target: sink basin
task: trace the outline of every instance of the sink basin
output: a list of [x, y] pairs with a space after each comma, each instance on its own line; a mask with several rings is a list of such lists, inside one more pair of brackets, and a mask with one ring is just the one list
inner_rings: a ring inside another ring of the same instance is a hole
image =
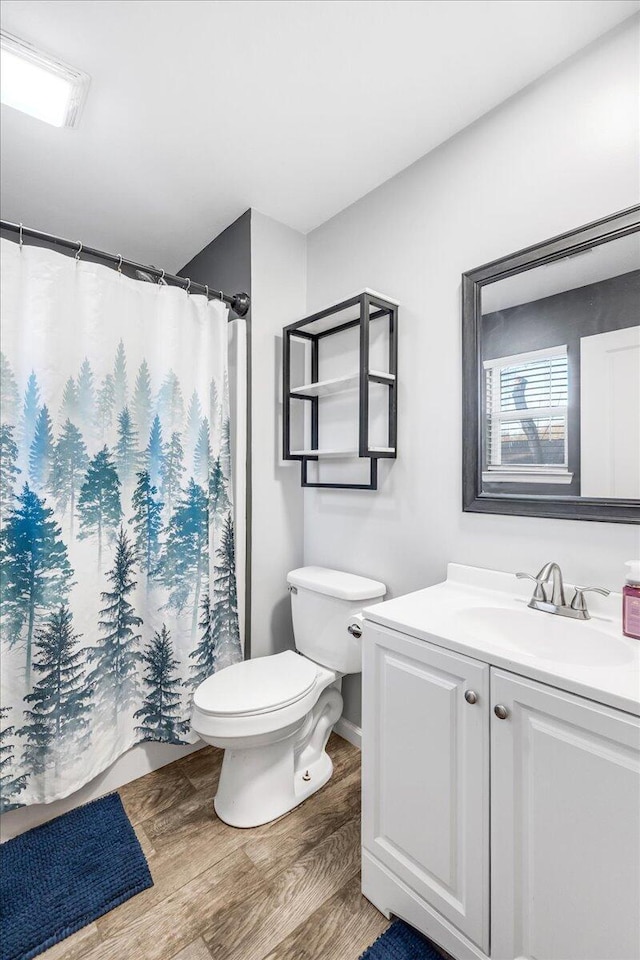
[[[531, 585], [518, 580], [511, 574], [452, 563], [448, 565], [447, 581], [365, 608], [365, 619], [380, 627], [396, 631], [494, 666], [640, 717], [640, 642], [623, 636], [621, 618], [622, 596], [614, 592], [605, 598], [597, 594], [589, 596], [590, 620], [581, 621], [528, 608]], [[565, 583], [568, 597], [574, 585]]]
[[521, 610], [496, 607], [472, 607], [458, 612], [456, 616], [458, 624], [468, 636], [487, 640], [514, 651], [558, 663], [584, 665], [619, 666], [634, 660], [632, 650], [617, 636], [600, 630], [590, 621], [578, 621], [525, 608]]

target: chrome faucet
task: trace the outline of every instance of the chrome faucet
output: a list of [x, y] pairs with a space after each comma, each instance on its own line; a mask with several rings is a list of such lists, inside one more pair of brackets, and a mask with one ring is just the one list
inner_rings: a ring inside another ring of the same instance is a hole
[[[585, 592], [595, 592], [603, 596], [608, 596], [610, 591], [597, 587], [575, 587], [575, 592], [570, 604], [566, 604], [562, 572], [557, 562], [550, 562], [545, 564], [536, 576], [521, 572], [516, 573], [516, 577], [520, 579], [530, 579], [536, 583], [533, 595], [528, 605], [531, 609], [576, 619], [585, 620], [591, 619], [584, 596]], [[551, 593], [549, 597], [549, 581], [551, 585]]]

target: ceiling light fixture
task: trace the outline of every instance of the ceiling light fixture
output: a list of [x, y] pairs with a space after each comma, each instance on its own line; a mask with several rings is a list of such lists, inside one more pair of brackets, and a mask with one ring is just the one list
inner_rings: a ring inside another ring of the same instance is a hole
[[4, 104], [57, 127], [76, 126], [90, 81], [89, 76], [10, 34], [0, 30], [0, 100]]

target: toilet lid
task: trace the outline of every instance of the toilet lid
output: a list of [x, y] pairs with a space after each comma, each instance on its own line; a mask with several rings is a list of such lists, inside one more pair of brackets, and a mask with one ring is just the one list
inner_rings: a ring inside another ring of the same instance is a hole
[[296, 702], [312, 689], [317, 675], [317, 666], [312, 662], [291, 650], [279, 654], [244, 661], [230, 666], [206, 679], [195, 691], [194, 704], [201, 712], [216, 715], [231, 715], [235, 716], [264, 713]]

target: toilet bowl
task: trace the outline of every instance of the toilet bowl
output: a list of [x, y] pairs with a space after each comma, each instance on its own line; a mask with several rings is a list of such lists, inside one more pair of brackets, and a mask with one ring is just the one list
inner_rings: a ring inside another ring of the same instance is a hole
[[214, 807], [219, 818], [234, 827], [251, 827], [266, 823], [288, 812], [329, 781], [333, 767], [325, 748], [332, 729], [342, 712], [341, 679], [344, 674], [360, 672], [361, 662], [359, 630], [356, 617], [361, 606], [381, 600], [386, 590], [383, 583], [321, 567], [305, 567], [288, 574], [296, 649], [235, 664], [206, 679], [195, 691], [192, 712], [192, 729], [206, 742], [225, 750]]

